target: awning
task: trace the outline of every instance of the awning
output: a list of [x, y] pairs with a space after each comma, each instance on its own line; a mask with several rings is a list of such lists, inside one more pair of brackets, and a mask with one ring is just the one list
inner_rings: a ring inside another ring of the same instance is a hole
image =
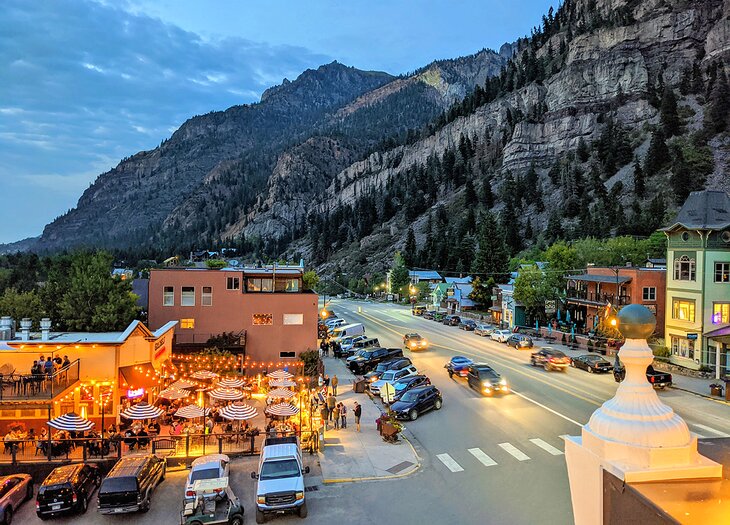
[[585, 282], [590, 282], [616, 284], [617, 280], [620, 285], [630, 281], [631, 281], [631, 277], [621, 276], [617, 277], [614, 275], [606, 275], [587, 274], [583, 275], [571, 275], [566, 277], [566, 279], [571, 280]]
[[502, 307], [500, 306], [491, 306], [489, 309], [489, 311], [500, 312], [502, 311]]
[[150, 388], [158, 385], [158, 377], [156, 371], [149, 362], [130, 366], [120, 367], [120, 371], [124, 379], [127, 384], [127, 388], [132, 388], [136, 389], [141, 388]]
[[703, 336], [706, 337], [711, 338], [726, 337], [730, 337], [730, 324], [725, 326], [721, 327], [712, 331], [704, 333]]

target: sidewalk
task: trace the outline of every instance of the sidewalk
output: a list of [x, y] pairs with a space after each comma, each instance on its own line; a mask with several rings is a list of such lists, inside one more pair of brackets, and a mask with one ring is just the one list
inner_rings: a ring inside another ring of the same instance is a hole
[[[337, 401], [344, 402], [347, 408], [347, 429], [334, 430], [330, 423], [330, 430], [325, 431], [325, 440], [324, 453], [320, 455], [320, 461], [324, 483], [333, 483], [393, 478], [405, 476], [414, 472], [419, 468], [420, 462], [413, 447], [402, 435], [397, 443], [391, 444], [384, 442], [377, 431], [375, 420], [381, 415], [380, 408], [365, 394], [356, 394], [352, 389], [352, 384], [355, 379], [340, 359], [329, 357], [324, 359], [325, 369], [331, 379], [336, 374], [339, 380]], [[356, 431], [353, 412], [355, 400], [362, 405], [361, 432]]]

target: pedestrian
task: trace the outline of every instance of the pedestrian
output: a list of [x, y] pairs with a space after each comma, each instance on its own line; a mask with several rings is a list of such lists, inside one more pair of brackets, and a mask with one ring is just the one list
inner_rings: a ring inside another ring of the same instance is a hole
[[332, 378], [331, 380], [332, 390], [333, 395], [336, 396], [337, 394], [338, 379], [335, 373]]
[[353, 412], [355, 419], [357, 433], [361, 431], [360, 424], [360, 420], [362, 412], [362, 408], [358, 402], [355, 402], [354, 406], [354, 410]]
[[336, 399], [333, 395], [329, 395], [327, 398], [327, 406], [329, 413], [329, 419], [331, 420], [332, 415], [332, 411], [334, 410], [336, 403]]
[[318, 386], [321, 388], [324, 384], [324, 380], [322, 375], [320, 374], [319, 373], [318, 380]]
[[332, 412], [332, 415], [334, 423], [334, 428], [335, 430], [339, 429], [340, 425], [340, 404], [336, 404]]
[[333, 354], [336, 357], [341, 357], [342, 355], [342, 347], [340, 342], [339, 341], [335, 341], [334, 345]]
[[342, 402], [340, 408], [341, 424], [341, 428], [345, 429], [347, 426], [347, 411], [346, 406]]
[[54, 362], [53, 360], [50, 356], [49, 359], [45, 361], [44, 366], [44, 370], [45, 374], [49, 377], [52, 376], [54, 368]]
[[329, 412], [329, 410], [327, 404], [324, 404], [321, 410], [321, 418], [324, 423], [325, 429], [326, 430], [328, 430]]
[[330, 379], [328, 375], [325, 375], [324, 378], [324, 386], [329, 390], [331, 380]]

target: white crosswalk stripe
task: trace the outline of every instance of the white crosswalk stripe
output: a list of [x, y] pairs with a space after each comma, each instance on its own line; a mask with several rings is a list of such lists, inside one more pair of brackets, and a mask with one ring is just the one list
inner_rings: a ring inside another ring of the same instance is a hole
[[501, 443], [497, 445], [515, 458], [520, 461], [525, 461], [531, 458], [518, 449], [513, 445], [509, 443]]
[[467, 450], [478, 460], [485, 466], [492, 466], [497, 465], [497, 462], [495, 461], [489, 456], [485, 453], [479, 448], [471, 448]]
[[565, 454], [560, 450], [539, 438], [534, 438], [529, 440], [529, 441], [551, 454], [555, 456]]
[[461, 472], [465, 470], [448, 454], [443, 453], [436, 456], [451, 472]]
[[[719, 437], [730, 437], [729, 435], [721, 431], [720, 431], [708, 426], [700, 424], [693, 424], [692, 426], [699, 428], [717, 435]], [[702, 438], [708, 437], [698, 434], [699, 437], [704, 437]]]

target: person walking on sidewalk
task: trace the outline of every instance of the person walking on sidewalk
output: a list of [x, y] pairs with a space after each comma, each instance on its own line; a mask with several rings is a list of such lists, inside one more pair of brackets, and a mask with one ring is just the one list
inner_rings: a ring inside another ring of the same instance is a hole
[[332, 412], [332, 416], [334, 421], [334, 429], [336, 430], [340, 428], [340, 404], [337, 404], [334, 408]]
[[332, 392], [335, 397], [337, 394], [337, 388], [339, 380], [338, 379], [336, 375], [333, 375], [332, 379], [331, 380]]
[[326, 374], [325, 373], [324, 380], [324, 386], [327, 390], [329, 393], [330, 381], [331, 383], [330, 377]]
[[353, 411], [355, 419], [357, 433], [361, 431], [360, 424], [360, 420], [362, 412], [362, 408], [358, 402], [355, 402], [354, 407], [354, 411]]
[[321, 418], [324, 423], [325, 430], [329, 430], [328, 423], [329, 414], [329, 410], [327, 404], [323, 404], [321, 411]]
[[346, 407], [344, 403], [340, 403], [341, 428], [344, 429], [347, 427], [347, 422], [346, 417], [347, 411]]
[[329, 414], [329, 420], [331, 420], [333, 415], [332, 413], [335, 407], [336, 403], [336, 398], [332, 395], [330, 394], [327, 398], [327, 406]]

